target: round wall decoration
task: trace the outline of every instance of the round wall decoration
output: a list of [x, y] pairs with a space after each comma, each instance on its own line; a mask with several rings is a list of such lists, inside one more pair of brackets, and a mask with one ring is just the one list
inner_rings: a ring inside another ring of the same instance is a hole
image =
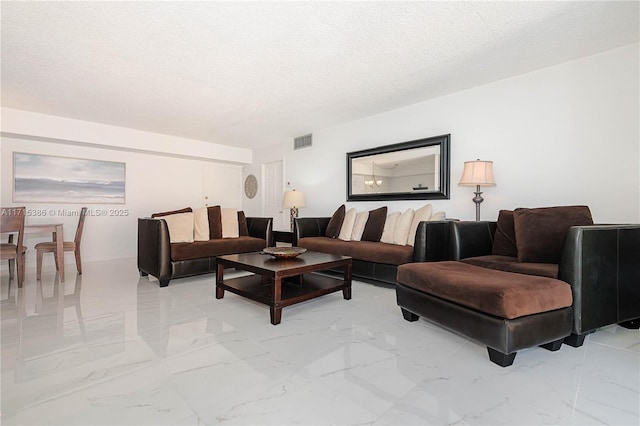
[[250, 199], [254, 198], [255, 197], [257, 193], [258, 185], [256, 177], [251, 174], [246, 177], [244, 184], [244, 191], [246, 196]]

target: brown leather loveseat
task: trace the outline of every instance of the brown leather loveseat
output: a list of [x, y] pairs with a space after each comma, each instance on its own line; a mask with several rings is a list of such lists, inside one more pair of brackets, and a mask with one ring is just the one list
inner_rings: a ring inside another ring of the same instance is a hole
[[171, 242], [170, 230], [167, 221], [167, 216], [192, 212], [191, 208], [156, 214], [149, 218], [138, 218], [138, 269], [142, 276], [152, 275], [159, 280], [160, 287], [166, 287], [171, 279], [216, 272], [216, 256], [238, 253], [260, 251], [267, 247], [274, 245], [272, 229], [272, 218], [246, 217], [242, 211], [237, 211], [237, 236], [228, 238], [222, 236], [222, 223], [220, 206], [212, 206], [207, 209], [208, 224], [204, 232], [209, 236], [202, 240], [187, 242]]

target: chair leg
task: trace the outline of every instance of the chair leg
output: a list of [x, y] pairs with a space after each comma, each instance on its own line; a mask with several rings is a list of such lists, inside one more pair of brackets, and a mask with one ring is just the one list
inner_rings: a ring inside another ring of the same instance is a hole
[[52, 254], [54, 255], [54, 259], [56, 268], [56, 271], [59, 271], [58, 258], [57, 253], [55, 252]]
[[413, 322], [418, 320], [419, 318], [419, 316], [403, 308], [401, 308], [402, 313], [403, 317], [406, 321]]
[[509, 354], [505, 354], [495, 350], [495, 349], [488, 347], [487, 348], [490, 360], [501, 367], [505, 367], [510, 366], [513, 364], [516, 354], [516, 352]]
[[635, 319], [619, 323], [619, 325], [625, 328], [630, 329], [639, 329], [640, 327], [640, 317]]
[[579, 334], [572, 333], [572, 334], [568, 336], [564, 339], [564, 343], [575, 348], [581, 347], [584, 343], [586, 336], [591, 333]]
[[561, 347], [563, 343], [564, 339], [564, 338], [558, 340], [550, 342], [546, 344], [541, 345], [539, 346], [550, 351], [558, 351]]
[[12, 259], [8, 259], [9, 276], [10, 278], [14, 278], [14, 273], [13, 269], [14, 265], [14, 260]]
[[76, 263], [78, 274], [81, 275], [82, 273], [82, 269], [81, 260], [80, 251], [79, 247], [76, 247], [75, 251], [74, 249]]
[[41, 275], [43, 258], [43, 254], [44, 254], [41, 250], [37, 250], [37, 279], [38, 281], [41, 280]]
[[25, 256], [23, 255], [19, 255], [16, 259], [16, 265], [18, 280], [18, 286], [20, 289], [23, 285], [23, 283], [25, 276]]

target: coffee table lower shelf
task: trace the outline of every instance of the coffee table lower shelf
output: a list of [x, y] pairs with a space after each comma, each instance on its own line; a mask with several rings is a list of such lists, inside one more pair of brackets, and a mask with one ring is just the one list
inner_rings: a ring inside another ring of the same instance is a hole
[[[280, 301], [275, 302], [272, 293], [273, 284], [267, 279], [258, 274], [225, 280], [216, 284], [216, 298], [223, 298], [225, 290], [238, 295], [269, 306], [271, 315], [271, 323], [275, 325], [280, 323], [282, 308], [328, 294], [342, 290], [344, 299], [351, 300], [351, 287], [349, 283], [330, 277], [314, 273], [309, 273], [302, 276], [286, 278], [282, 280]], [[300, 285], [300, 277], [304, 280]]]

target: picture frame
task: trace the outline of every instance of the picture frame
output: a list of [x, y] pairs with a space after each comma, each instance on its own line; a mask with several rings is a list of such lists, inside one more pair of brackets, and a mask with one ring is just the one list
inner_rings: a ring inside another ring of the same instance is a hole
[[24, 203], [41, 202], [48, 203], [103, 204], [126, 204], [126, 163], [118, 162], [57, 156], [31, 153], [13, 152], [13, 203]]

